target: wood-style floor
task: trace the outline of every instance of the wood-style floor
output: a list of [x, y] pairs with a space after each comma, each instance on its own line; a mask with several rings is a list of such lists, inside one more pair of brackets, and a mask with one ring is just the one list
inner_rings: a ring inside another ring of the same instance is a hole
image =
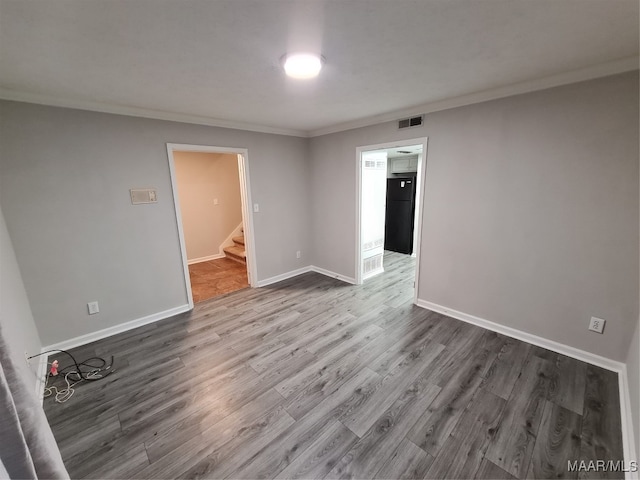
[[249, 287], [246, 266], [247, 265], [227, 258], [218, 259], [189, 265], [189, 270], [192, 292], [194, 303], [200, 302], [245, 288]]
[[[621, 428], [616, 374], [412, 305], [413, 258], [398, 254], [385, 255], [386, 272], [357, 287], [312, 272], [266, 288], [243, 290], [196, 305], [195, 311], [131, 331], [74, 350], [78, 357], [115, 355], [117, 371], [106, 379], [78, 386], [75, 395], [64, 405], [45, 400], [46, 411], [71, 478], [577, 478], [578, 472], [568, 472], [568, 460], [622, 460]], [[584, 472], [579, 475], [603, 478], [604, 473]]]

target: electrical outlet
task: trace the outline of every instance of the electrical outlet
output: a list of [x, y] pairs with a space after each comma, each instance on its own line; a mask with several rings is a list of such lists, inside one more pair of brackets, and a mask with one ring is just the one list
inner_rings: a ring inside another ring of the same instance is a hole
[[296, 258], [300, 259], [301, 257], [301, 251], [297, 251], [296, 254]]
[[91, 315], [99, 313], [99, 305], [97, 301], [93, 301], [95, 302], [90, 302], [87, 304], [88, 310], [89, 315]]
[[589, 330], [602, 334], [605, 324], [606, 321], [602, 319], [594, 317], [591, 317], [591, 318], [589, 326]]
[[26, 362], [28, 366], [31, 366], [30, 360], [29, 356], [30, 357], [27, 351], [24, 351], [25, 359]]

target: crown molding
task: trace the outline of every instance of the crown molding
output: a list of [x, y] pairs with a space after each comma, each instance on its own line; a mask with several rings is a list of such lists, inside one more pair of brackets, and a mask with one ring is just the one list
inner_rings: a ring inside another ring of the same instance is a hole
[[572, 71], [482, 91], [432, 102], [361, 119], [342, 123], [327, 127], [308, 131], [308, 137], [315, 137], [374, 125], [397, 120], [402, 118], [420, 115], [497, 99], [579, 82], [636, 70], [639, 68], [640, 57], [633, 56], [609, 62]]
[[301, 137], [308, 137], [308, 132], [301, 130], [270, 127], [261, 125], [217, 119], [217, 118], [163, 111], [130, 106], [117, 105], [98, 102], [60, 98], [53, 96], [18, 91], [0, 87], [0, 99], [5, 100], [90, 111], [169, 121], [176, 122], [224, 128], [271, 134]]
[[450, 98], [411, 107], [308, 131], [302, 130], [270, 127], [262, 125], [231, 121], [202, 116], [176, 113], [130, 106], [116, 105], [98, 102], [60, 98], [53, 96], [18, 91], [0, 87], [0, 99], [59, 107], [177, 122], [249, 131], [261, 133], [301, 137], [316, 137], [397, 120], [401, 118], [425, 114], [521, 94], [608, 76], [639, 69], [640, 57], [633, 56], [572, 71]]

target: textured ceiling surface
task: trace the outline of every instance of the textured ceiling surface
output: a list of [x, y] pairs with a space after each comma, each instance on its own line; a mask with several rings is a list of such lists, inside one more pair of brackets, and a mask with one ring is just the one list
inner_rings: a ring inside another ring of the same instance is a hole
[[[327, 1], [252, 0], [119, 0], [101, 1], [71, 0], [0, 0], [0, 86], [5, 98], [21, 94], [79, 102], [145, 109], [306, 132], [415, 106], [551, 76], [638, 55], [638, 0], [349, 0]], [[327, 59], [319, 78], [305, 81], [289, 80], [278, 63], [285, 51], [319, 50]]]

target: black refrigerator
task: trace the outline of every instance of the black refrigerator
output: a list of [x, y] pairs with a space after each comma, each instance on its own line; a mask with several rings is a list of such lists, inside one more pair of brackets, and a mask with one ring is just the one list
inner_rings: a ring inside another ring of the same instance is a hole
[[406, 254], [412, 254], [413, 250], [414, 217], [415, 209], [416, 177], [387, 178], [386, 208], [385, 227], [385, 238], [384, 249]]

